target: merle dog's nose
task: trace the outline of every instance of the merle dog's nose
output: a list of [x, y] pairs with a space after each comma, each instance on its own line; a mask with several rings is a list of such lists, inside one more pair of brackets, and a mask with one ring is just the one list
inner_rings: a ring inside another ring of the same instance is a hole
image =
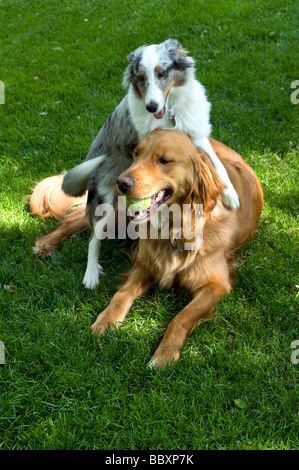
[[128, 192], [128, 191], [134, 187], [135, 183], [135, 181], [130, 177], [126, 175], [124, 175], [118, 177], [117, 182], [118, 188], [124, 193]]
[[146, 108], [149, 112], [154, 113], [156, 112], [158, 108], [158, 104], [152, 100], [146, 105]]

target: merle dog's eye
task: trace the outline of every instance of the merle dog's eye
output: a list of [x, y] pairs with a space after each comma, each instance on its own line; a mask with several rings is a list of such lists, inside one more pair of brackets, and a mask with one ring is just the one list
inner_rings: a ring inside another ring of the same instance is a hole
[[162, 70], [158, 72], [157, 75], [158, 79], [166, 78], [168, 77], [168, 73], [165, 69], [165, 71]]
[[145, 81], [144, 76], [140, 75], [137, 76], [137, 81], [139, 85], [143, 85]]

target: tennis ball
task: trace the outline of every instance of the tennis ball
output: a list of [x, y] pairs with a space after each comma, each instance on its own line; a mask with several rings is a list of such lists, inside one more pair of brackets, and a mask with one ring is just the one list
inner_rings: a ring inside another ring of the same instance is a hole
[[126, 207], [131, 209], [132, 212], [140, 212], [146, 210], [151, 204], [151, 197], [149, 197], [141, 199], [135, 198], [128, 196], [126, 196]]

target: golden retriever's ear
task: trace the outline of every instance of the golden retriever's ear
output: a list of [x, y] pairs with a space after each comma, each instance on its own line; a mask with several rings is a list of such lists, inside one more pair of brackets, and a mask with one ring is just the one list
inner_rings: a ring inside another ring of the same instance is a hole
[[225, 185], [217, 174], [211, 163], [211, 166], [204, 162], [200, 155], [198, 154], [196, 159], [192, 160], [194, 171], [194, 179], [193, 188], [191, 194], [191, 200], [192, 204], [203, 204], [203, 211], [207, 212], [211, 211], [215, 207], [218, 196], [221, 194], [226, 186]]

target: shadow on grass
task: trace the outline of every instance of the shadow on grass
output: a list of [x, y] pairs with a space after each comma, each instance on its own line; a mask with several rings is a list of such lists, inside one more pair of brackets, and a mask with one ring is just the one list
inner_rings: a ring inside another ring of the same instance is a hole
[[[45, 234], [57, 227], [59, 223], [50, 219], [45, 220], [29, 214], [26, 207], [26, 216], [22, 224], [16, 222], [2, 228], [1, 233], [4, 254], [0, 272], [0, 280], [3, 285], [12, 285], [16, 292], [10, 297], [5, 292], [5, 310], [12, 308], [23, 308], [22, 302], [29, 306], [31, 300], [41, 309], [54, 308], [77, 308], [78, 304], [89, 302], [90, 312], [93, 317], [107, 306], [122, 280], [122, 276], [131, 266], [131, 251], [134, 245], [130, 240], [103, 240], [100, 261], [106, 275], [100, 279], [100, 285], [93, 291], [83, 288], [82, 281], [86, 267], [89, 236], [89, 230], [80, 233], [65, 241], [61, 249], [50, 257], [42, 258], [33, 253], [32, 248], [36, 238]], [[260, 305], [260, 310], [265, 312], [273, 300], [278, 285], [288, 288], [292, 285], [292, 269], [285, 270], [285, 262], [292, 257], [292, 232], [288, 238], [283, 231], [277, 232], [275, 224], [261, 221], [257, 235], [240, 250], [235, 255], [240, 266], [237, 270], [237, 279], [234, 296], [239, 297], [245, 295], [246, 300]], [[184, 290], [176, 289], [162, 291], [154, 286], [140, 299], [135, 302], [138, 310], [157, 311], [160, 316], [165, 315], [168, 321], [188, 303], [189, 299]], [[268, 203], [282, 210], [294, 212], [296, 201], [296, 191], [287, 194], [278, 200], [273, 192], [265, 188], [265, 197]], [[226, 300], [224, 298], [221, 305], [225, 305]]]

